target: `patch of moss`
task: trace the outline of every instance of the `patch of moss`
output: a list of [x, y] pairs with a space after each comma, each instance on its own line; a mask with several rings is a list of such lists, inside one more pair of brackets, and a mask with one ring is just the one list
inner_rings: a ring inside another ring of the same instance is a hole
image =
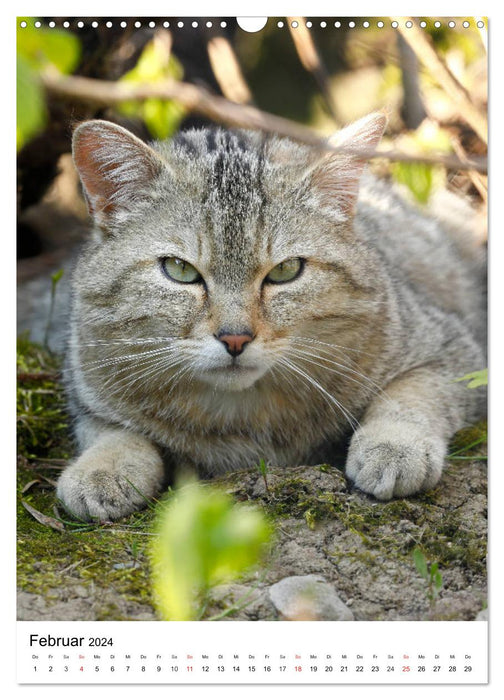
[[68, 458], [71, 444], [69, 436], [69, 419], [65, 409], [64, 391], [61, 381], [61, 360], [45, 348], [30, 341], [27, 335], [18, 337], [17, 346], [17, 440], [18, 453], [29, 459], [38, 458]]
[[[53, 510], [55, 501], [54, 488], [45, 478], [54, 479], [57, 475], [56, 470], [45, 470], [43, 475], [39, 474], [37, 465], [22, 461], [18, 469], [19, 492], [17, 516], [18, 539], [17, 544], [17, 581], [19, 587], [29, 592], [41, 594], [49, 600], [54, 590], [63, 592], [77, 586], [87, 587], [94, 584], [98, 589], [108, 589], [128, 600], [144, 604], [150, 604], [149, 569], [146, 552], [151, 532], [151, 525], [154, 515], [150, 509], [136, 514], [110, 525], [83, 525], [68, 522], [62, 532], [36, 521], [22, 504], [23, 500], [44, 515], [55, 517]], [[105, 610], [99, 610], [100, 619], [117, 619], [117, 611]], [[21, 493], [23, 486], [37, 479], [41, 480], [25, 494]]]
[[[341, 488], [340, 472], [333, 467], [326, 467], [325, 471], [334, 469], [336, 478], [334, 491], [318, 488], [305, 471], [300, 475], [289, 470], [284, 478], [278, 479], [279, 471], [273, 470], [276, 480], [270, 485], [269, 492], [260, 497], [266, 509], [275, 517], [302, 518], [310, 529], [315, 529], [320, 521], [337, 519], [350, 532], [358, 536], [366, 549], [356, 553], [336, 549], [327, 553], [332, 557], [360, 558], [371, 566], [376, 564], [378, 555], [383, 558], [411, 563], [412, 550], [419, 544], [429, 562], [438, 562], [440, 567], [448, 568], [457, 565], [466, 569], [469, 575], [484, 574], [486, 561], [486, 540], [478, 535], [476, 529], [462, 523], [456, 510], [450, 511], [438, 503], [440, 493], [437, 489], [406, 499], [397, 499], [387, 502], [378, 502], [371, 498], [359, 493], [352, 494]], [[466, 433], [462, 442], [466, 445], [484, 430], [482, 424], [471, 434]]]
[[488, 433], [487, 421], [480, 421], [472, 426], [470, 426], [462, 429], [455, 434], [450, 443], [449, 455], [455, 453], [467, 455], [482, 454], [486, 455], [487, 445], [487, 431]]

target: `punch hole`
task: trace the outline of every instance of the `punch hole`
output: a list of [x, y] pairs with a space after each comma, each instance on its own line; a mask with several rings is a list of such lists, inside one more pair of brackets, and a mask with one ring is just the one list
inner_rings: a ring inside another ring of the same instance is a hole
[[314, 25], [313, 24], [311, 21], [307, 21], [306, 23], [306, 27], [309, 28], [310, 28]]
[[379, 21], [378, 20], [377, 25], [379, 28], [383, 28], [384, 27], [384, 23], [383, 21]]
[[425, 21], [421, 21], [420, 23], [420, 27], [422, 28], [426, 28], [427, 24]]
[[262, 30], [266, 26], [268, 19], [267, 17], [237, 17], [237, 23], [240, 28], [245, 31], [250, 33], [254, 33]]
[[26, 21], [21, 21], [20, 23], [20, 27], [22, 28], [26, 28], [27, 26], [27, 25]]
[[350, 21], [348, 26], [352, 29], [355, 28], [356, 25], [354, 21]]

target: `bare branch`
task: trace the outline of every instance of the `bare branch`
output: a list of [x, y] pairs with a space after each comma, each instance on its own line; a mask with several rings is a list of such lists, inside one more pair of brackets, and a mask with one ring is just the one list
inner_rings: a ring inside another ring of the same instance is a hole
[[225, 97], [233, 102], [241, 104], [247, 104], [252, 102], [252, 96], [242, 72], [235, 53], [229, 41], [224, 36], [214, 36], [208, 42], [207, 49], [210, 62], [216, 79]]
[[[339, 123], [336, 106], [333, 99], [330, 87], [328, 72], [322, 60], [312, 35], [308, 29], [303, 17], [288, 17], [288, 27], [299, 58], [305, 70], [311, 73], [317, 83], [329, 111], [336, 125], [340, 124]], [[297, 22], [294, 27], [293, 22]]]
[[284, 136], [324, 151], [331, 151], [366, 159], [382, 158], [394, 161], [419, 162], [442, 165], [449, 169], [462, 170], [473, 170], [484, 173], [487, 169], [487, 158], [460, 159], [452, 156], [409, 154], [394, 150], [384, 151], [331, 146], [326, 139], [311, 129], [288, 119], [262, 111], [253, 106], [237, 104], [226, 99], [212, 94], [202, 87], [173, 80], [151, 83], [113, 82], [69, 75], [65, 76], [51, 71], [42, 74], [41, 79], [46, 90], [52, 94], [59, 97], [102, 106], [110, 106], [129, 101], [141, 101], [153, 97], [169, 100], [177, 100], [188, 110], [202, 115], [216, 122], [232, 127], [255, 129]]
[[[486, 118], [473, 103], [467, 91], [450, 71], [443, 59], [439, 56], [423, 31], [409, 17], [396, 17], [398, 24], [398, 30], [406, 41], [411, 47], [421, 62], [444, 90], [457, 105], [461, 116], [473, 129], [483, 142], [487, 143], [487, 138], [488, 127]], [[404, 23], [411, 20], [412, 24], [408, 29]]]

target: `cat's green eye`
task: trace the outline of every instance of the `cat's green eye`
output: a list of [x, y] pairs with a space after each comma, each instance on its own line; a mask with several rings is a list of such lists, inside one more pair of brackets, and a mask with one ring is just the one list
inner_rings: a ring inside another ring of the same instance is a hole
[[175, 257], [169, 257], [161, 259], [161, 266], [163, 271], [167, 277], [175, 281], [188, 284], [195, 283], [202, 281], [202, 276], [195, 267], [186, 261]]
[[304, 261], [300, 258], [291, 258], [280, 263], [273, 268], [268, 274], [265, 279], [266, 282], [277, 284], [280, 284], [292, 281], [300, 274], [303, 268]]

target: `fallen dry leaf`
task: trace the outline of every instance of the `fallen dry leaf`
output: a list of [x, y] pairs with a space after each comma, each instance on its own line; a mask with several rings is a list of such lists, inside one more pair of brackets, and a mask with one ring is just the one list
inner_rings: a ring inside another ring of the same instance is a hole
[[25, 509], [39, 522], [44, 525], [61, 532], [65, 530], [64, 524], [54, 518], [45, 515], [26, 502], [22, 500], [21, 502]]

